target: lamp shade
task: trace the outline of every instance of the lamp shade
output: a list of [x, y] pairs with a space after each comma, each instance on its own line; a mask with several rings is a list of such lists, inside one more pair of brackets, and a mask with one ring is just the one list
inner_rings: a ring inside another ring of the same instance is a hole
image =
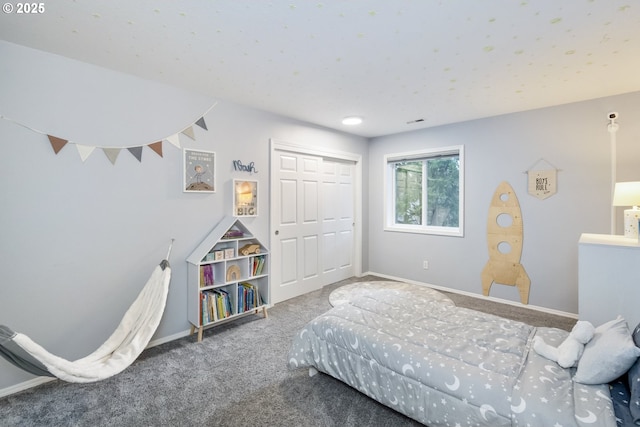
[[619, 182], [615, 184], [614, 194], [613, 201], [613, 206], [636, 206], [640, 205], [640, 181], [636, 181], [634, 182]]

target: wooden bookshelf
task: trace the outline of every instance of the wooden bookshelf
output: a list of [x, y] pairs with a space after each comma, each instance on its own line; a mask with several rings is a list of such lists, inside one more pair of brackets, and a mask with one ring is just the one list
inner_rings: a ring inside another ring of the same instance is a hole
[[211, 326], [247, 315], [261, 313], [266, 319], [269, 302], [269, 255], [267, 247], [261, 243], [237, 217], [225, 217], [205, 238], [187, 259], [188, 267], [188, 319], [191, 324], [191, 335], [198, 331], [198, 341], [202, 340], [203, 330]]

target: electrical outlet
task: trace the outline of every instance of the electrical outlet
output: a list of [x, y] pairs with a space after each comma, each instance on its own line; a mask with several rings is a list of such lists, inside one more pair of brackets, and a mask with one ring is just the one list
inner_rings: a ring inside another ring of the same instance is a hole
[[423, 263], [423, 269], [427, 270], [428, 268], [429, 270], [429, 262], [426, 260], [424, 260]]

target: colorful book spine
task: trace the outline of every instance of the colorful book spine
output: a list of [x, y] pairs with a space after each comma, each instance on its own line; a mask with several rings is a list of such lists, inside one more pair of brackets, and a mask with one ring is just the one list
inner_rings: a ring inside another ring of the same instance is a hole
[[200, 296], [200, 309], [201, 325], [207, 323], [206, 320], [204, 309], [206, 298], [206, 296], [203, 292]]
[[253, 258], [252, 259], [251, 267], [252, 271], [252, 276], [257, 276], [263, 274], [264, 265], [265, 261], [265, 257], [263, 256], [257, 256]]
[[214, 321], [218, 320], [218, 314], [216, 308], [216, 293], [213, 291], [205, 291], [201, 293], [201, 301], [200, 305], [201, 313], [201, 320], [203, 325]]
[[238, 286], [237, 291], [238, 289], [238, 296], [237, 300], [238, 304], [238, 308], [237, 313], [241, 313], [245, 311], [244, 291], [244, 290], [243, 286]]
[[247, 282], [239, 283], [238, 290], [238, 304], [239, 312], [243, 312], [252, 310], [258, 307], [259, 294], [258, 290], [255, 285]]
[[265, 261], [265, 257], [263, 256], [261, 257], [260, 258], [259, 263], [256, 275], [260, 275], [263, 274], [264, 265]]
[[200, 286], [203, 287], [214, 286], [214, 272], [212, 264], [208, 264], [200, 266]]

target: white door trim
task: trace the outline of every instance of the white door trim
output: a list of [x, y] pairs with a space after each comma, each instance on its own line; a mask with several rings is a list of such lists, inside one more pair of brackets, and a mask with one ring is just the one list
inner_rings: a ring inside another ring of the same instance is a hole
[[[346, 161], [350, 161], [355, 163], [355, 180], [354, 185], [355, 199], [355, 206], [354, 217], [355, 221], [354, 234], [354, 274], [359, 277], [362, 275], [362, 155], [343, 151], [326, 149], [320, 149], [299, 144], [271, 138], [270, 141], [270, 192], [273, 192], [273, 182], [274, 176], [272, 163], [275, 158], [274, 151], [287, 151], [300, 154], [305, 154]], [[271, 202], [273, 199], [271, 193], [269, 195], [270, 204], [269, 241], [270, 247], [273, 247], [274, 213], [275, 208]]]

